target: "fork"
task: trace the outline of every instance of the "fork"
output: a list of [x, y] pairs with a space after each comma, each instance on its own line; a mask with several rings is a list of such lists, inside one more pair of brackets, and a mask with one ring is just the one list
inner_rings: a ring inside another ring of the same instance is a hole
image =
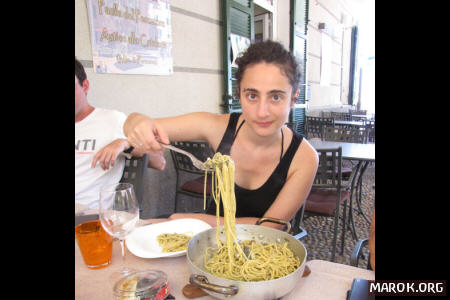
[[166, 148], [185, 155], [189, 157], [195, 167], [201, 170], [213, 171], [213, 169], [211, 168], [207, 168], [203, 165], [205, 164], [197, 158], [192, 154], [188, 152], [178, 148], [171, 145], [165, 144], [160, 142], [161, 145]]

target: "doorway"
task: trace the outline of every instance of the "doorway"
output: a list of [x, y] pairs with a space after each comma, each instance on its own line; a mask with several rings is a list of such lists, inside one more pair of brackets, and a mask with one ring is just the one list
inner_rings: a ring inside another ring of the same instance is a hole
[[273, 5], [272, 1], [263, 0], [261, 1], [254, 0], [254, 33], [255, 31], [254, 40], [256, 42], [260, 42], [266, 40], [273, 40]]

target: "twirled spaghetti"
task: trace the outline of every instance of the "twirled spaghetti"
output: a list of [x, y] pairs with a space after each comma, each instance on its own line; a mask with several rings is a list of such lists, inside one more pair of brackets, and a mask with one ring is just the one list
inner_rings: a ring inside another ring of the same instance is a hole
[[159, 244], [162, 248], [162, 252], [175, 252], [185, 250], [187, 249], [187, 245], [189, 241], [192, 238], [193, 234], [192, 232], [188, 235], [189, 234], [169, 233], [164, 233], [157, 236], [157, 240]]
[[[242, 241], [238, 241], [236, 234], [235, 221], [236, 203], [234, 191], [234, 163], [229, 156], [216, 153], [212, 159], [208, 159], [205, 163], [206, 167], [214, 169], [214, 180], [212, 180], [212, 195], [216, 205], [217, 226], [216, 237], [218, 248], [206, 248], [204, 258], [204, 268], [213, 275], [234, 280], [247, 281], [264, 281], [279, 278], [289, 274], [296, 270], [300, 264], [300, 260], [288, 247], [287, 242], [282, 244], [274, 243], [260, 243], [250, 240]], [[224, 230], [226, 239], [225, 244], [219, 239], [220, 228], [220, 200], [222, 200], [224, 215]], [[206, 204], [206, 195], [204, 200]]]

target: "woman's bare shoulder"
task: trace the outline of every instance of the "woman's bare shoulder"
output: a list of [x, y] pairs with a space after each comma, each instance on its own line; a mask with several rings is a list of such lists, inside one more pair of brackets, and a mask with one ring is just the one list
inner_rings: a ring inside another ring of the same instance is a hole
[[204, 131], [208, 141], [215, 150], [221, 141], [227, 127], [230, 115], [228, 114], [201, 113], [202, 117], [201, 118], [203, 123], [199, 126], [202, 126], [202, 130]]
[[317, 152], [308, 141], [304, 138], [298, 148], [296, 153], [293, 159], [293, 165], [297, 168], [305, 168], [305, 166], [310, 167], [308, 168], [316, 169], [319, 161]]

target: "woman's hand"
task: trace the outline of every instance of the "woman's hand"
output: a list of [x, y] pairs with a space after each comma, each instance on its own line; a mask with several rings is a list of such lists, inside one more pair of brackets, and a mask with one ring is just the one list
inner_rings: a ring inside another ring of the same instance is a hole
[[131, 113], [128, 117], [124, 125], [124, 132], [127, 137], [128, 142], [134, 147], [141, 149], [146, 152], [155, 151], [160, 151], [164, 149], [160, 144], [160, 142], [166, 144], [170, 143], [168, 136], [164, 129], [157, 124], [154, 120], [144, 115], [136, 113]]

